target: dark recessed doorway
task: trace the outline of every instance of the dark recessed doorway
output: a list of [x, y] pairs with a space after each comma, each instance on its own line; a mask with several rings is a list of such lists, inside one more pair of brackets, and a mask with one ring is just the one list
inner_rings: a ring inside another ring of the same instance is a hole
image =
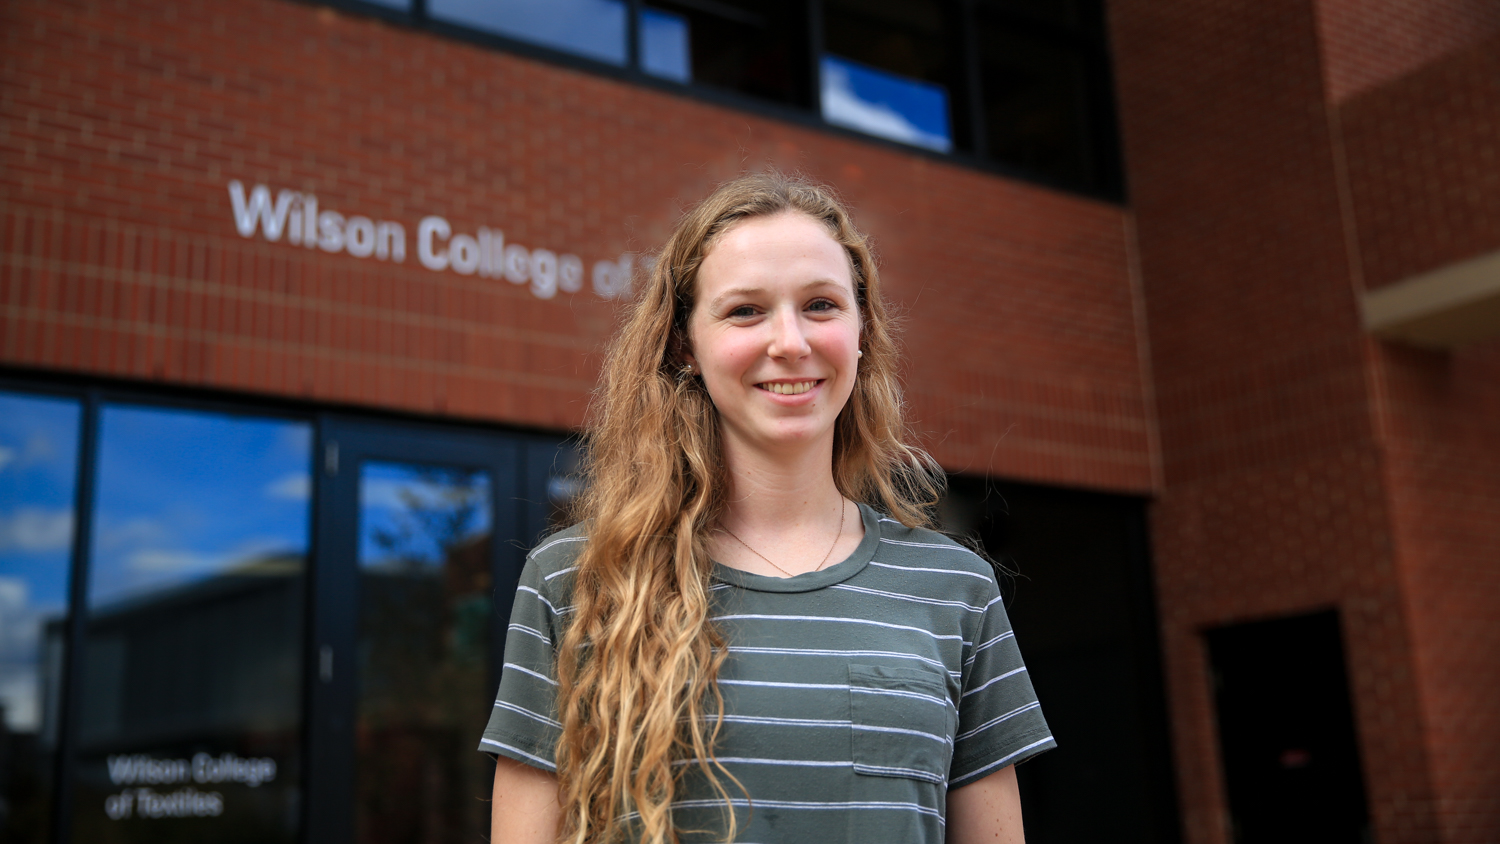
[[1234, 839], [1237, 844], [1355, 844], [1372, 841], [1337, 612], [1326, 612], [1223, 627], [1207, 632], [1222, 757]]
[[1002, 568], [1001, 586], [1018, 641], [1058, 747], [1017, 768], [1028, 844], [1067, 844], [1098, 841], [1160, 844], [1180, 840], [1145, 519], [1146, 501], [1136, 497], [1018, 484], [962, 476], [953, 478], [941, 509], [945, 530], [976, 539]]

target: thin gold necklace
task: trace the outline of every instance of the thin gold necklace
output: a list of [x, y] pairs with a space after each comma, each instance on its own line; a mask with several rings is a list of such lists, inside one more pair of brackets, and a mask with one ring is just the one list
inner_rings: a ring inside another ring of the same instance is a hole
[[[790, 577], [796, 576], [761, 554], [739, 537], [729, 528], [720, 526], [728, 535], [748, 550], [777, 570]], [[841, 496], [840, 517], [839, 528], [835, 540], [822, 560], [813, 572], [820, 571], [827, 562], [842, 536], [846, 512], [846, 505]]]

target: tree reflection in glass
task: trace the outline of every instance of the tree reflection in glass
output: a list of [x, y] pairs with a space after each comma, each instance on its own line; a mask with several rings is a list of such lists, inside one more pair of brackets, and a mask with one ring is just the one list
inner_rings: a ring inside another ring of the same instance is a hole
[[360, 470], [360, 572], [359, 705], [357, 727], [357, 837], [361, 844], [429, 844], [480, 840], [487, 827], [490, 766], [472, 747], [488, 716], [489, 683], [486, 658], [490, 633], [492, 497], [489, 474], [468, 469], [367, 461]]

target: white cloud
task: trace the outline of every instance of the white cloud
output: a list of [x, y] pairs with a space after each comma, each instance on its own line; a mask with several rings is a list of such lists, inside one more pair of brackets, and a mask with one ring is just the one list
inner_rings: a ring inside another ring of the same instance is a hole
[[31, 605], [29, 583], [22, 578], [0, 577], [0, 704], [4, 709], [5, 726], [14, 731], [35, 731], [40, 724], [40, 703], [37, 662], [41, 630], [47, 621], [60, 616], [61, 611], [55, 608], [50, 611]]
[[32, 507], [25, 507], [8, 514], [0, 513], [0, 550], [16, 550], [33, 552], [65, 550], [70, 547], [73, 527], [72, 508], [47, 509]]
[[3, 446], [0, 446], [0, 471], [4, 470], [6, 466], [16, 459], [17, 453], [15, 449]]
[[106, 551], [128, 546], [159, 542], [171, 536], [173, 532], [156, 519], [141, 517], [118, 523], [106, 521], [98, 525], [98, 547]]
[[841, 67], [824, 65], [822, 88], [822, 105], [824, 118], [832, 123], [889, 139], [946, 152], [952, 147], [949, 138], [924, 131], [912, 123], [906, 117], [887, 105], [863, 100], [855, 93], [847, 71]]
[[363, 480], [360, 489], [360, 502], [362, 507], [369, 507], [400, 511], [412, 509], [413, 505], [434, 507], [441, 506], [441, 495], [442, 487], [412, 479], [397, 479], [376, 477]]
[[35, 732], [40, 726], [39, 686], [37, 672], [34, 666], [28, 666], [24, 671], [8, 672], [0, 678], [0, 705], [3, 705], [6, 727], [10, 730], [18, 732]]
[[134, 551], [125, 558], [125, 568], [136, 573], [151, 575], [165, 574], [186, 576], [221, 571], [243, 562], [269, 554], [290, 550], [286, 540], [270, 537], [259, 537], [244, 540], [226, 551], [205, 553], [196, 551], [161, 548], [145, 548]]
[[311, 476], [305, 472], [296, 472], [284, 476], [268, 484], [264, 491], [267, 497], [278, 500], [305, 501], [310, 498], [311, 490]]
[[131, 553], [126, 559], [126, 567], [132, 571], [141, 572], [184, 572], [212, 568], [217, 557], [210, 555], [204, 555], [186, 551], [178, 551], [163, 549], [143, 549]]
[[26, 605], [29, 592], [29, 584], [21, 578], [9, 577], [0, 577], [0, 610], [4, 611], [0, 617], [8, 616]]

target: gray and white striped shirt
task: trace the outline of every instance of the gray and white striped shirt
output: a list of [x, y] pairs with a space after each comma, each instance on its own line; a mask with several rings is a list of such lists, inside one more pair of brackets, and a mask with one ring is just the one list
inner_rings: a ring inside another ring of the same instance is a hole
[[[865, 537], [850, 558], [822, 571], [781, 579], [716, 566], [713, 591], [714, 621], [724, 633], [731, 652], [719, 676], [727, 710], [716, 754], [749, 794], [740, 794], [729, 784], [743, 842], [942, 841], [947, 789], [962, 786], [1055, 746], [1019, 653], [989, 564], [942, 534], [907, 528], [861, 505]], [[586, 538], [577, 526], [547, 538], [528, 556], [511, 617], [499, 696], [479, 749], [552, 771], [559, 728], [555, 708], [554, 649], [568, 621], [573, 563]], [[722, 829], [724, 804], [690, 777], [672, 812], [678, 829]], [[720, 840], [708, 832], [682, 835], [683, 842]]]

